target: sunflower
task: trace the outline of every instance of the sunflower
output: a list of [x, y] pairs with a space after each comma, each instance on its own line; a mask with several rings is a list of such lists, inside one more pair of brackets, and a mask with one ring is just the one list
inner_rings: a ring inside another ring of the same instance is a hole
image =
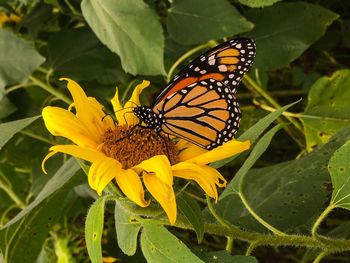
[[145, 199], [144, 186], [162, 207], [166, 213], [171, 224], [175, 223], [177, 215], [176, 200], [173, 185], [174, 177], [194, 181], [201, 187], [208, 196], [217, 200], [218, 196], [217, 187], [225, 187], [227, 183], [225, 178], [215, 169], [207, 164], [232, 156], [250, 148], [250, 141], [241, 142], [232, 140], [210, 151], [206, 150], [182, 140], [176, 141], [159, 136], [154, 130], [141, 128], [135, 124], [140, 122], [130, 109], [136, 105], [140, 105], [139, 96], [143, 89], [149, 86], [149, 81], [144, 81], [136, 86], [129, 101], [122, 106], [118, 98], [118, 90], [111, 101], [115, 115], [116, 122], [110, 115], [105, 114], [102, 106], [94, 97], [88, 97], [80, 86], [72, 80], [65, 78], [74, 102], [67, 110], [59, 107], [48, 106], [43, 109], [42, 114], [46, 127], [52, 135], [64, 137], [73, 143], [69, 144], [52, 146], [43, 161], [42, 168], [46, 174], [44, 165], [48, 158], [59, 152], [71, 155], [90, 162], [91, 166], [88, 173], [88, 181], [91, 188], [101, 195], [104, 189], [110, 182], [114, 181], [128, 198], [141, 207], [147, 207], [151, 201]]

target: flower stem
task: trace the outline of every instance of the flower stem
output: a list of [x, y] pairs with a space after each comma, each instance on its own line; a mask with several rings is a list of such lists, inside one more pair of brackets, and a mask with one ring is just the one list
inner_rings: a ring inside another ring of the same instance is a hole
[[331, 211], [336, 207], [333, 203], [330, 203], [327, 208], [323, 211], [317, 219], [312, 227], [312, 236], [316, 238], [318, 238], [318, 234], [317, 232], [320, 225]]
[[330, 253], [327, 251], [323, 251], [325, 252], [321, 252], [314, 260], [313, 263], [317, 263], [321, 262], [322, 259]]
[[244, 195], [240, 192], [238, 194], [242, 202], [249, 212], [254, 218], [256, 220], [265, 227], [275, 234], [279, 236], [286, 235], [285, 233], [277, 229], [271, 225], [259, 216], [252, 208], [249, 204]]
[[225, 249], [229, 254], [233, 254], [232, 253], [234, 238], [230, 236], [227, 236], [226, 248]]
[[260, 243], [259, 240], [257, 240], [255, 241], [250, 243], [249, 247], [247, 249], [245, 254], [246, 256], [250, 256], [251, 254], [254, 250]]
[[38, 86], [51, 94], [57, 98], [68, 104], [70, 104], [72, 103], [71, 99], [70, 99], [60, 92], [54, 88], [50, 85], [45, 83], [42, 81], [38, 79], [33, 76], [29, 76], [29, 78], [32, 82]]
[[5, 182], [7, 181], [5, 176], [1, 171], [0, 173], [0, 189], [2, 189], [15, 203], [19, 208], [23, 209], [27, 206], [25, 204], [14, 191], [13, 191], [11, 186], [7, 183]]
[[213, 206], [209, 196], [206, 195], [206, 199], [208, 206], [208, 208], [211, 213], [214, 217], [221, 225], [225, 227], [231, 228], [234, 226], [232, 226], [218, 215], [215, 210]]

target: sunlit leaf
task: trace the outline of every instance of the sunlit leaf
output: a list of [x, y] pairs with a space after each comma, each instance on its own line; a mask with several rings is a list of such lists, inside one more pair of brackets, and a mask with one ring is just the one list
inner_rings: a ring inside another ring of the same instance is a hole
[[40, 117], [41, 116], [34, 116], [36, 117], [32, 117], [24, 119], [14, 121], [0, 124], [0, 135], [1, 133], [0, 142], [0, 149], [18, 132], [25, 128], [27, 126]]
[[312, 87], [309, 93], [308, 100], [308, 104], [302, 116], [303, 123], [305, 130], [307, 148], [309, 151], [319, 144], [327, 142], [331, 136], [341, 129], [349, 125], [350, 125], [350, 109], [349, 105], [350, 97], [350, 70], [338, 70], [330, 77], [325, 76], [319, 79]]
[[253, 8], [259, 7], [263, 7], [272, 5], [277, 2], [281, 1], [283, 0], [239, 0], [240, 3]]
[[117, 4], [112, 0], [99, 1], [95, 0], [83, 0], [81, 5], [83, 14], [89, 25], [101, 41], [111, 50], [119, 55], [121, 59], [122, 65], [125, 71], [134, 75], [138, 74], [153, 75], [157, 75], [164, 74], [163, 57], [164, 39], [160, 22], [154, 11], [142, 0], [119, 0]]
[[181, 262], [197, 263], [204, 262], [196, 256], [178, 239], [167, 230], [163, 226], [144, 222], [141, 237], [141, 248], [144, 255], [148, 263], [168, 262], [172, 262], [176, 263]]
[[201, 43], [206, 41], [220, 39], [224, 37], [231, 37], [237, 34], [251, 30], [253, 28], [253, 24], [248, 21], [226, 0], [174, 0], [170, 9], [167, 21], [167, 28], [171, 37], [180, 43], [188, 45]]
[[6, 85], [19, 83], [25, 80], [39, 65], [43, 63], [45, 59], [36, 51], [32, 45], [26, 41], [18, 37], [14, 33], [1, 29], [0, 30], [0, 89], [3, 89]]
[[88, 212], [85, 224], [85, 237], [86, 245], [89, 255], [90, 259], [92, 263], [98, 263], [102, 262], [102, 250], [101, 243], [104, 221], [104, 214], [105, 202], [108, 197], [107, 195], [101, 197], [96, 200], [90, 208]]
[[141, 228], [141, 224], [137, 222], [132, 214], [128, 213], [126, 209], [125, 209], [120, 205], [116, 202], [114, 214], [115, 220], [115, 225], [117, 237], [118, 245], [119, 247], [125, 254], [130, 256], [135, 254], [137, 247], [137, 240], [138, 234]]
[[333, 192], [331, 202], [338, 207], [341, 207], [350, 210], [350, 140], [341, 147], [335, 151], [329, 162], [328, 170], [329, 170], [331, 176], [333, 187]]
[[311, 4], [304, 2], [292, 2], [288, 3], [278, 3], [270, 7], [259, 9], [251, 9], [244, 15], [255, 24], [255, 28], [245, 36], [251, 37], [256, 42], [257, 48], [257, 54], [254, 66], [262, 70], [272, 70], [282, 68], [301, 55], [308, 47], [315, 42], [324, 34], [326, 29], [334, 20], [338, 18], [338, 15], [329, 10], [317, 5]]

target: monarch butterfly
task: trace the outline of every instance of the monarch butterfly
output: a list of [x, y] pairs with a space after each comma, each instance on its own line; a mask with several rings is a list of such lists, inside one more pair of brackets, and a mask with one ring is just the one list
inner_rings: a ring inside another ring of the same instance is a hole
[[236, 38], [223, 43], [208, 51], [195, 59], [175, 76], [160, 93], [150, 107], [144, 106], [138, 106], [133, 109], [133, 113], [149, 128], [156, 130], [158, 133], [162, 132], [188, 141], [205, 149], [210, 150], [232, 139], [239, 127], [241, 116], [239, 105], [235, 98], [236, 88], [239, 84], [245, 72], [247, 72], [253, 62], [256, 51], [255, 43], [251, 39], [245, 38]]

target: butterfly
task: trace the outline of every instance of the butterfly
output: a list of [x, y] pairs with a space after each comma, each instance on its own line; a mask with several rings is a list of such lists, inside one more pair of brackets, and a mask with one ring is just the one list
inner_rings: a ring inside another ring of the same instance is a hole
[[133, 113], [145, 124], [145, 127], [153, 129], [159, 133], [163, 133], [183, 139], [203, 148], [209, 150], [215, 148], [232, 139], [238, 130], [241, 117], [241, 113], [240, 108], [235, 96], [236, 89], [242, 79], [244, 73], [248, 71], [252, 64], [256, 53], [256, 48], [255, 44], [251, 39], [245, 38], [236, 38], [223, 43], [206, 52], [195, 59], [178, 73], [173, 78], [159, 94], [150, 107], [146, 106], [138, 106], [133, 109]]

